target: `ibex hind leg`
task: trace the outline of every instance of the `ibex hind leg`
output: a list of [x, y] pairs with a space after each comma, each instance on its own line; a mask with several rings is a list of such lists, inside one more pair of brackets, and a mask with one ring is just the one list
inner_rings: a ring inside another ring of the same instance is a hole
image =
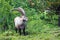
[[19, 33], [21, 36], [21, 28], [19, 28]]
[[18, 30], [15, 26], [15, 30], [17, 34], [17, 30]]

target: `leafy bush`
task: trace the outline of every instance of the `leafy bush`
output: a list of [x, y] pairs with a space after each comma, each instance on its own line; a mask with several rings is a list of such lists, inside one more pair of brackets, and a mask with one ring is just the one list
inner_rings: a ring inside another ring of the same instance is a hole
[[[52, 40], [52, 39], [58, 39], [58, 38], [55, 38], [56, 35], [53, 35], [54, 33], [52, 31], [57, 31], [58, 33], [56, 33], [58, 35], [59, 32], [58, 31], [59, 29], [56, 29], [57, 28], [57, 24], [58, 24], [58, 15], [55, 14], [55, 12], [52, 11], [51, 12], [47, 12], [45, 10], [48, 7], [52, 5], [48, 5], [47, 1], [43, 1], [43, 0], [32, 0], [32, 4], [28, 3], [29, 0], [0, 0], [0, 32], [1, 34], [0, 34], [1, 36], [0, 37], [1, 40], [20, 40], [21, 39], [21, 40], [29, 40], [30, 39], [30, 40], [50, 40], [51, 39]], [[11, 9], [16, 8], [16, 7], [22, 7], [25, 10], [26, 13], [26, 15], [28, 17], [27, 27], [26, 27], [26, 32], [28, 32], [30, 34], [26, 36], [21, 36], [19, 34], [15, 33], [15, 31], [14, 31], [14, 19], [16, 16], [20, 16], [21, 14], [18, 12], [17, 11], [13, 11], [11, 12]], [[5, 31], [4, 33], [3, 30], [4, 30], [4, 27], [8, 27], [8, 30]], [[53, 33], [50, 33], [50, 31]], [[50, 0], [49, 0], [50, 1]], [[53, 1], [53, 0], [52, 0]], [[3, 28], [3, 29], [2, 28]], [[54, 29], [55, 28], [55, 29]], [[47, 36], [48, 35], [48, 36]], [[60, 39], [60, 38], [59, 39]]]

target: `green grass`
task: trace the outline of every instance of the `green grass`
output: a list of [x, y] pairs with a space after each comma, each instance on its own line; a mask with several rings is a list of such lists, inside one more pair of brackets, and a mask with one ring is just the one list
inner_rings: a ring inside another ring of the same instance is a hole
[[[12, 35], [13, 34], [8, 35], [8, 36], [5, 34], [6, 35], [2, 34], [1, 33], [0, 40], [59, 40], [60, 38], [60, 30], [57, 29], [56, 31], [56, 27], [54, 30], [52, 27], [52, 30], [48, 30], [44, 32], [37, 32], [33, 33], [35, 32], [31, 33], [30, 31], [30, 34], [25, 36], [17, 34], [16, 33]], [[13, 33], [13, 32], [12, 31], [12, 33]]]
[[28, 35], [24, 36], [25, 35], [19, 35], [19, 33], [15, 33], [15, 30], [9, 30], [4, 32], [0, 34], [0, 40], [60, 40], [60, 27], [57, 26], [52, 24], [49, 24], [42, 20], [33, 20], [35, 21], [30, 20], [32, 21], [28, 22], [26, 30], [27, 33], [28, 31]]
[[[14, 0], [1, 0], [0, 3], [1, 6], [0, 6], [0, 40], [60, 40], [60, 27], [57, 26], [57, 23], [58, 23], [58, 15], [57, 15], [54, 12], [51, 13], [49, 12], [48, 14], [47, 12], [41, 12], [41, 11], [44, 11], [46, 8], [44, 7], [44, 4], [46, 6], [45, 4], [49, 4], [47, 2], [43, 2], [43, 0], [41, 1], [41, 0], [36, 0], [37, 1], [33, 0], [33, 3], [38, 4], [32, 7], [30, 4], [30, 3], [28, 3], [28, 0], [25, 0], [25, 1], [24, 0], [17, 0], [17, 1], [14, 1]], [[12, 12], [9, 11], [15, 7], [22, 7], [25, 11], [26, 12], [26, 15], [28, 17], [29, 20], [28, 20], [27, 27], [26, 27], [26, 32], [28, 32], [28, 35], [24, 36], [23, 35], [19, 35], [20, 34], [15, 32], [15, 30], [14, 30], [14, 21], [13, 21], [16, 16], [20, 16], [21, 14], [18, 12], [17, 11], [12, 11]], [[1, 30], [1, 29], [3, 26], [7, 26], [8, 27], [8, 30], [7, 30], [4, 33], [3, 30]], [[40, 1], [40, 3], [36, 3]], [[42, 3], [43, 3], [43, 6]], [[46, 5], [49, 6], [49, 5]], [[7, 25], [4, 25], [7, 24]], [[53, 14], [55, 14], [53, 15]], [[43, 8], [44, 7], [44, 8]], [[40, 10], [41, 10], [41, 11]], [[13, 27], [13, 28], [12, 28]]]

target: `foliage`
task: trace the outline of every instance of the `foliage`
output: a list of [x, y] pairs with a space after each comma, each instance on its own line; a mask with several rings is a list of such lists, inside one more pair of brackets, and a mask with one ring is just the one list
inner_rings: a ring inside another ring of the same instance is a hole
[[[56, 0], [0, 0], [0, 33], [1, 37], [0, 35], [0, 40], [59, 40], [60, 38], [60, 34], [59, 30], [60, 30], [57, 25], [58, 23], [58, 15], [55, 14], [55, 11], [51, 10], [46, 11], [47, 8], [50, 7], [51, 7], [51, 3], [52, 1], [55, 6], [54, 2], [55, 4]], [[21, 35], [23, 36], [21, 36], [17, 33], [15, 33], [14, 26], [14, 19], [16, 16], [20, 16], [21, 14], [19, 12], [15, 11], [10, 12], [12, 11], [10, 10], [17, 7], [21, 7], [25, 10], [26, 14], [26, 15], [28, 18], [27, 27], [26, 28], [26, 32], [28, 32], [28, 35], [26, 36]], [[4, 27], [8, 27], [8, 31], [7, 29], [4, 33]], [[60, 2], [60, 0], [57, 0], [57, 2]], [[55, 35], [55, 33], [56, 33], [56, 34]]]

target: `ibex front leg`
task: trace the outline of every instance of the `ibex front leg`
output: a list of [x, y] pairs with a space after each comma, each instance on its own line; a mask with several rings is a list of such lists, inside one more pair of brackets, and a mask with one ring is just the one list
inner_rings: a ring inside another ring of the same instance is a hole
[[25, 28], [24, 26], [23, 33], [25, 36]]

